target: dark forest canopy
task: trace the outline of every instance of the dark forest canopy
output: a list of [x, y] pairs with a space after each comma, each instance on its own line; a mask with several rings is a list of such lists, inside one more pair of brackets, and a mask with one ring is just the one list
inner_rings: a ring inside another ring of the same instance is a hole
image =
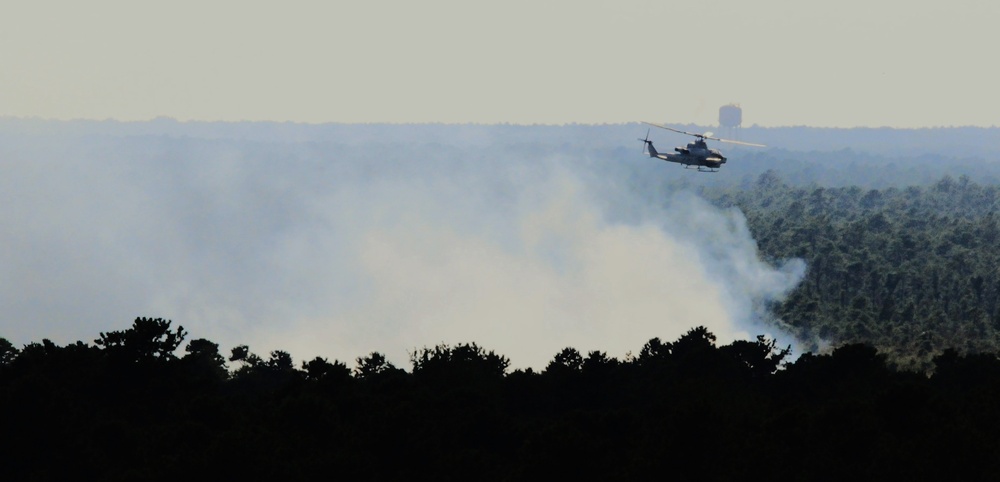
[[667, 473], [683, 479], [731, 480], [745, 475], [749, 467], [766, 467], [768, 477], [795, 478], [823, 467], [820, 479], [905, 477], [924, 481], [947, 476], [968, 480], [988, 477], [997, 469], [1000, 423], [992, 408], [1000, 389], [1000, 360], [993, 354], [962, 355], [951, 349], [934, 358], [934, 376], [890, 369], [883, 354], [868, 345], [848, 344], [822, 355], [806, 354], [791, 362], [787, 351], [765, 337], [718, 346], [712, 333], [697, 327], [672, 342], [653, 338], [623, 361], [594, 350], [585, 355], [570, 347], [558, 352], [543, 371], [509, 370], [506, 357], [472, 343], [419, 349], [412, 353], [410, 371], [395, 367], [378, 352], [356, 359], [352, 370], [345, 363], [318, 358], [296, 364], [288, 353], [277, 350], [262, 358], [243, 346], [233, 347], [227, 363], [216, 344], [206, 339], [187, 340], [187, 332], [163, 319], [139, 318], [127, 329], [102, 333], [96, 341], [59, 346], [47, 340], [17, 348], [0, 338], [0, 410], [6, 417], [0, 447], [6, 458], [4, 473], [13, 480], [172, 480], [191, 476], [295, 480], [338, 478], [353, 480], [455, 479], [512, 480], [560, 477], [621, 480]]

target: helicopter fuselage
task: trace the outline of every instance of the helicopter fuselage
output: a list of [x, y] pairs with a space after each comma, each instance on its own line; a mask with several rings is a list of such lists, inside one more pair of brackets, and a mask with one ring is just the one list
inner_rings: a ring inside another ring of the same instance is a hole
[[719, 150], [707, 148], [706, 139], [710, 140], [756, 147], [767, 147], [759, 144], [713, 137], [711, 131], [703, 134], [688, 132], [659, 124], [644, 122], [648, 125], [695, 137], [695, 140], [684, 147], [678, 147], [674, 148], [675, 153], [658, 153], [649, 139], [649, 130], [647, 129], [646, 137], [637, 139], [644, 143], [645, 152], [651, 157], [681, 164], [686, 168], [695, 167], [700, 171], [716, 172], [726, 160]]
[[697, 140], [688, 144], [684, 147], [674, 147], [675, 153], [659, 153], [653, 146], [652, 141], [646, 141], [647, 152], [650, 157], [657, 158], [669, 162], [679, 163], [687, 167], [695, 167], [702, 171], [704, 167], [710, 170], [718, 169], [726, 162], [726, 158], [716, 149], [709, 148], [703, 140]]

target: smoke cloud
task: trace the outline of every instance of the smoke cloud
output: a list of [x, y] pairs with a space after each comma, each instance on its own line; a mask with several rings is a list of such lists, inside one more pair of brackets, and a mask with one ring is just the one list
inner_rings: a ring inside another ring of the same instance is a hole
[[48, 338], [61, 343], [93, 340], [99, 332], [127, 327], [136, 316], [161, 316], [227, 348], [245, 343], [258, 354], [281, 348], [300, 360], [317, 356], [348, 361], [376, 350], [405, 367], [408, 352], [424, 346], [472, 341], [510, 357], [514, 366], [542, 368], [562, 347], [603, 351], [620, 358], [655, 336], [670, 341], [696, 325], [705, 325], [724, 342], [765, 332], [791, 344], [765, 309], [767, 302], [782, 298], [802, 277], [805, 264], [795, 259], [775, 268], [761, 261], [740, 211], [719, 209], [686, 191], [650, 203], [657, 194], [636, 192], [628, 182], [630, 165], [648, 160], [567, 156], [557, 147], [508, 141], [490, 150], [456, 143], [394, 144], [306, 139], [292, 127], [282, 126], [288, 140], [209, 139], [196, 136], [80, 134], [53, 128], [41, 134], [0, 136], [0, 226], [0, 271], [0, 335], [18, 344]]

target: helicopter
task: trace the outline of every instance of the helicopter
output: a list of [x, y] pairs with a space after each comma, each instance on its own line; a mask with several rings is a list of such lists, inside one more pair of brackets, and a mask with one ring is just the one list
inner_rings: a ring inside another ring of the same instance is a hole
[[686, 132], [663, 125], [647, 122], [645, 124], [695, 137], [694, 141], [689, 143], [684, 147], [674, 147], [675, 153], [660, 153], [653, 147], [653, 142], [649, 140], [649, 129], [645, 139], [637, 139], [644, 142], [644, 152], [651, 157], [682, 164], [684, 168], [695, 168], [700, 172], [716, 172], [727, 160], [718, 149], [709, 148], [705, 139], [735, 144], [757, 147], [767, 147], [760, 144], [717, 138], [712, 136], [713, 132], [707, 132], [702, 134]]

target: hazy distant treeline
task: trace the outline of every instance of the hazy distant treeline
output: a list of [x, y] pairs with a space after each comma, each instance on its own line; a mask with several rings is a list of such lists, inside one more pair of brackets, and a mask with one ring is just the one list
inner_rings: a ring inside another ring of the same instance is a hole
[[756, 469], [776, 478], [796, 478], [823, 468], [821, 479], [904, 477], [927, 481], [947, 476], [968, 480], [988, 477], [997, 470], [1000, 425], [993, 404], [1000, 391], [1000, 361], [994, 354], [962, 355], [950, 350], [934, 358], [934, 376], [888, 369], [884, 355], [867, 345], [843, 345], [827, 355], [806, 354], [790, 363], [789, 352], [765, 337], [718, 346], [712, 333], [696, 327], [672, 342], [653, 338], [625, 359], [567, 348], [556, 354], [542, 371], [509, 370], [507, 357], [472, 343], [419, 349], [412, 353], [409, 370], [398, 368], [377, 351], [348, 364], [318, 357], [297, 363], [283, 350], [259, 357], [246, 346], [235, 346], [225, 358], [215, 342], [188, 338], [185, 330], [161, 319], [139, 318], [127, 329], [102, 333], [93, 343], [81, 342], [60, 346], [46, 340], [17, 348], [0, 338], [0, 408], [4, 421], [4, 473], [12, 480], [175, 480], [192, 476], [243, 479], [311, 480], [333, 478], [356, 480], [468, 479], [501, 480], [570, 477], [591, 480], [620, 480], [669, 474], [683, 479], [732, 480]]
[[[661, 119], [637, 119], [635, 123], [545, 125], [491, 124], [401, 124], [381, 123], [351, 124], [335, 123], [315, 124], [284, 122], [183, 122], [164, 117], [143, 122], [99, 121], [86, 120], [58, 121], [24, 118], [0, 117], [0, 132], [13, 136], [39, 135], [102, 136], [163, 136], [214, 139], [241, 139], [265, 142], [321, 142], [351, 144], [366, 144], [373, 141], [398, 141], [414, 144], [433, 143], [463, 146], [479, 146], [537, 142], [561, 144], [566, 143], [588, 147], [624, 143], [644, 134], [650, 127], [640, 121], [664, 123], [689, 132], [712, 132], [717, 136], [751, 141], [787, 151], [820, 152], [848, 149], [890, 157], [897, 155], [916, 157], [928, 153], [958, 159], [996, 155], [1000, 150], [1000, 127], [941, 127], [912, 129], [876, 128], [821, 128], [805, 126], [767, 127], [752, 125], [733, 131], [713, 126], [670, 123]], [[651, 138], [668, 143], [687, 137], [651, 127]]]
[[[0, 148], [15, 147], [42, 139], [59, 143], [72, 139], [154, 142], [168, 140], [202, 140], [235, 144], [303, 146], [329, 152], [368, 153], [381, 148], [414, 159], [437, 159], [442, 147], [463, 150], [465, 155], [498, 155], [498, 150], [540, 156], [559, 154], [579, 159], [586, 165], [589, 161], [643, 163], [642, 143], [635, 140], [650, 131], [650, 137], [663, 152], [691, 141], [690, 137], [654, 128], [642, 123], [546, 125], [477, 124], [313, 124], [266, 122], [180, 122], [166, 117], [143, 122], [95, 121], [53, 121], [0, 117]], [[780, 127], [748, 126], [734, 132], [723, 132], [716, 126], [671, 124], [690, 132], [707, 132], [768, 145], [762, 149], [715, 143], [730, 157], [723, 174], [692, 179], [684, 177], [680, 182], [730, 185], [750, 181], [767, 167], [785, 172], [787, 181], [797, 184], [817, 183], [821, 185], [883, 187], [932, 182], [946, 173], [1000, 182], [1000, 127], [942, 127], [921, 129]], [[680, 166], [646, 158], [646, 162], [659, 168]], [[636, 167], [618, 165], [608, 171], [628, 172]]]

